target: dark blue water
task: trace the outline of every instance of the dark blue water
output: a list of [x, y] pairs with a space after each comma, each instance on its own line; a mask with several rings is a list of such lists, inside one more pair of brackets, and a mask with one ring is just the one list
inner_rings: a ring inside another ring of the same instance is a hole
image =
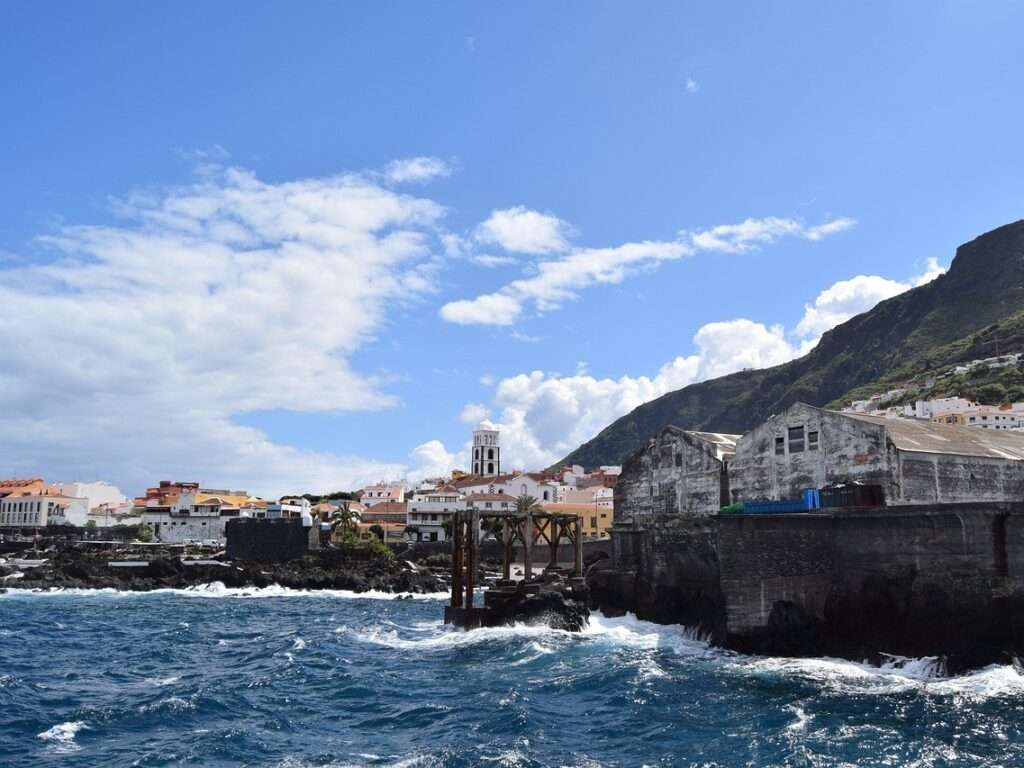
[[1011, 668], [993, 668], [957, 679], [928, 678], [924, 662], [899, 672], [828, 660], [753, 659], [717, 651], [686, 637], [682, 629], [597, 616], [588, 632], [576, 636], [540, 628], [516, 628], [460, 633], [440, 625], [441, 600], [391, 601], [333, 594], [289, 595], [271, 589], [244, 600], [238, 592], [215, 589], [199, 593], [7, 595], [0, 597], [0, 766], [15, 766], [685, 766], [1024, 766], [1024, 680]]

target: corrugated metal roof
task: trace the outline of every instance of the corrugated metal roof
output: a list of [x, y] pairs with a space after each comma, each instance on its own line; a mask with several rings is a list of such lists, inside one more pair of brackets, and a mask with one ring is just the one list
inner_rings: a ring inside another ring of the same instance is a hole
[[1020, 461], [1024, 460], [1024, 431], [997, 430], [966, 426], [945, 424], [902, 418], [889, 418], [848, 413], [840, 414], [857, 420], [879, 425], [885, 428], [889, 438], [898, 449], [908, 451], [994, 458]]

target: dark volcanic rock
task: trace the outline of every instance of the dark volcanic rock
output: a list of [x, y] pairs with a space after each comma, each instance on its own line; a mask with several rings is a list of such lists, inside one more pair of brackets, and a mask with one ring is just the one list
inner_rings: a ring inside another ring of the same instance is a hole
[[566, 590], [555, 588], [543, 588], [536, 594], [520, 596], [492, 609], [491, 623], [496, 625], [521, 623], [530, 624], [545, 624], [555, 629], [576, 632], [580, 631], [588, 624], [589, 614], [585, 600], [576, 599]]

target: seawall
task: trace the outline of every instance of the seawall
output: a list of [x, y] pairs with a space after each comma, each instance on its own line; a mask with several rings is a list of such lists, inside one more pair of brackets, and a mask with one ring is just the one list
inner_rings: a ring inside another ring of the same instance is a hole
[[715, 642], [741, 651], [785, 655], [838, 655], [854, 659], [877, 658], [879, 654], [948, 656], [951, 669], [977, 666], [1024, 652], [1024, 503], [980, 503], [837, 510], [826, 513], [767, 515], [724, 515], [701, 519], [649, 516], [615, 528], [611, 560], [594, 568], [588, 576], [596, 604], [613, 611], [632, 610], [645, 619], [700, 626]]

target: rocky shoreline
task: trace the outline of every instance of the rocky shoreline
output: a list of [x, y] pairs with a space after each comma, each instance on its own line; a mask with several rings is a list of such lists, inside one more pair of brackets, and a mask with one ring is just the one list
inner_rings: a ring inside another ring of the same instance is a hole
[[447, 582], [429, 566], [382, 558], [347, 561], [343, 559], [312, 555], [306, 559], [281, 563], [260, 563], [214, 559], [196, 560], [162, 554], [144, 559], [129, 551], [120, 551], [113, 555], [69, 549], [52, 552], [26, 553], [27, 557], [39, 557], [45, 561], [33, 567], [23, 568], [10, 564], [0, 565], [0, 586], [21, 589], [114, 589], [128, 591], [148, 591], [158, 589], [182, 589], [217, 582], [233, 588], [263, 588], [274, 585], [297, 590], [348, 590], [358, 593], [371, 591], [421, 594], [442, 592], [447, 588]]
[[[259, 589], [274, 586], [296, 590], [340, 590], [358, 593], [376, 592], [394, 594], [397, 600], [404, 595], [446, 593], [450, 588], [450, 558], [445, 555], [434, 555], [413, 559], [355, 556], [338, 549], [316, 552], [303, 559], [278, 564], [228, 560], [216, 556], [206, 559], [184, 558], [166, 553], [139, 552], [128, 547], [114, 552], [88, 551], [72, 547], [56, 547], [41, 551], [27, 551], [16, 561], [0, 562], [0, 590], [111, 589], [132, 592], [143, 592], [161, 589], [187, 589], [218, 583], [228, 588]], [[589, 616], [586, 593], [566, 586], [557, 574], [545, 574], [542, 584], [505, 604], [495, 615], [496, 624], [540, 623], [568, 631], [579, 631], [585, 627]], [[493, 583], [498, 574], [488, 562], [478, 575], [481, 587]]]

